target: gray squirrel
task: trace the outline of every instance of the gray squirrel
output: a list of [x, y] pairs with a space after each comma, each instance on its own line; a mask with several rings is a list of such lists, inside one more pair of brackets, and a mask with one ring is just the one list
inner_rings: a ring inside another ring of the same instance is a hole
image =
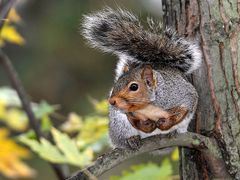
[[110, 101], [109, 115], [110, 119], [109, 128], [109, 133], [112, 143], [119, 148], [138, 148], [141, 143], [141, 139], [150, 136], [158, 134], [168, 134], [173, 132], [182, 133], [186, 132], [189, 124], [194, 115], [197, 105], [198, 99], [198, 95], [195, 88], [187, 79], [186, 74], [190, 74], [200, 66], [202, 58], [200, 49], [197, 44], [178, 35], [174, 31], [169, 28], [163, 28], [161, 24], [148, 19], [148, 28], [144, 29], [138, 18], [131, 13], [122, 9], [114, 10], [108, 7], [98, 12], [83, 16], [83, 35], [92, 46], [106, 52], [112, 53], [118, 56], [119, 60], [117, 64], [115, 82], [110, 94], [109, 103]]

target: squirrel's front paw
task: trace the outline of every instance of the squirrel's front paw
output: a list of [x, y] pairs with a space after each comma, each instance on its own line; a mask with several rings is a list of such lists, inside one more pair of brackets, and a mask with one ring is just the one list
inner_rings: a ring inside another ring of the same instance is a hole
[[142, 144], [141, 137], [138, 135], [134, 136], [132, 136], [127, 139], [127, 142], [130, 148], [134, 150], [139, 149], [140, 148]]
[[170, 119], [160, 118], [156, 123], [156, 125], [160, 130], [165, 131], [170, 129], [174, 124], [172, 120]]

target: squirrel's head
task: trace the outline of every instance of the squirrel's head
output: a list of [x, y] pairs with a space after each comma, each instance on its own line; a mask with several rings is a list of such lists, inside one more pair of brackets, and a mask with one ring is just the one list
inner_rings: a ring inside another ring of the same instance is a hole
[[155, 100], [155, 99], [156, 77], [152, 68], [150, 65], [142, 65], [144, 66], [133, 67], [135, 68], [129, 70], [128, 66], [124, 67], [124, 73], [119, 78], [116, 82], [113, 88], [109, 99], [109, 103], [114, 106], [126, 112], [133, 112], [139, 109], [143, 108], [151, 102]]

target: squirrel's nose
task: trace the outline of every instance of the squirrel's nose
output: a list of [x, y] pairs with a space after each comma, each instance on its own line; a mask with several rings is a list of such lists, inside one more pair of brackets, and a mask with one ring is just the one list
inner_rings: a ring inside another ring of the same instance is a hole
[[110, 98], [109, 101], [110, 104], [114, 106], [116, 104], [116, 100], [112, 98]]

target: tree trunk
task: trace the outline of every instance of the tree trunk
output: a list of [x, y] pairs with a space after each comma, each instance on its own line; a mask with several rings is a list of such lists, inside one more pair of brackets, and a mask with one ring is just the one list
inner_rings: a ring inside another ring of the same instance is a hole
[[[201, 68], [193, 74], [191, 78], [199, 94], [199, 101], [198, 110], [196, 114], [196, 119], [191, 126], [191, 131], [195, 131], [217, 139], [223, 158], [222, 162], [213, 160], [208, 156], [192, 150], [181, 149], [181, 166], [180, 170], [182, 179], [210, 179], [213, 177], [226, 178], [228, 172], [233, 179], [240, 179], [240, 85], [239, 81], [240, 65], [238, 66], [240, 37], [239, 29], [240, 17], [240, 0], [163, 0], [164, 24], [175, 28], [180, 34], [190, 38], [197, 39], [200, 43], [203, 55], [203, 62]], [[227, 167], [227, 173], [223, 168]]]

